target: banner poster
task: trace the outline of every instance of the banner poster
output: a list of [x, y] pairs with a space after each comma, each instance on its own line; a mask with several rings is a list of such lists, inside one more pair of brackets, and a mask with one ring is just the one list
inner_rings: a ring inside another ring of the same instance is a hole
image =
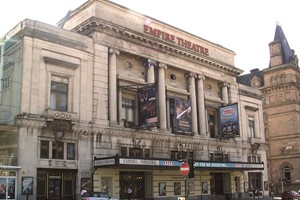
[[225, 106], [220, 108], [220, 119], [221, 131], [222, 137], [233, 137], [239, 135], [239, 125], [238, 108], [237, 104], [233, 104], [231, 105]]
[[176, 116], [176, 123], [177, 133], [179, 133], [188, 134], [192, 132], [192, 128], [191, 123], [192, 123], [191, 116], [192, 118], [191, 111], [191, 103], [189, 99], [183, 99], [175, 98]]
[[148, 86], [138, 89], [138, 105], [139, 107], [138, 112], [139, 122], [139, 126], [144, 126], [155, 125], [157, 122], [157, 97], [156, 99], [157, 93], [157, 89], [155, 84], [150, 85], [152, 86]]

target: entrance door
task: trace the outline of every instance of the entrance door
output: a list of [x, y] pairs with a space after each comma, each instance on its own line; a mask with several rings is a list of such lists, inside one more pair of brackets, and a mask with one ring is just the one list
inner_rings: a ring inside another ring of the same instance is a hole
[[15, 192], [16, 188], [15, 185], [15, 181], [16, 179], [14, 178], [0, 177], [0, 199], [15, 199], [16, 197]]
[[132, 190], [131, 200], [132, 199], [145, 199], [145, 174], [142, 172], [123, 172], [121, 173], [120, 174], [120, 189], [121, 187], [120, 199], [128, 199], [128, 193], [127, 195], [128, 187]]
[[221, 173], [211, 173], [211, 194], [215, 195], [222, 194], [224, 193], [223, 188], [223, 174]]
[[61, 194], [61, 179], [59, 178], [50, 178], [49, 181], [49, 193], [48, 195], [50, 200], [60, 200]]

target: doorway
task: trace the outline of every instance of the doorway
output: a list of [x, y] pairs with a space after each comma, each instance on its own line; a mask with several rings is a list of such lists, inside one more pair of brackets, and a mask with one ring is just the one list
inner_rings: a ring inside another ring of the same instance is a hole
[[223, 185], [223, 173], [213, 173], [209, 174], [211, 175], [210, 183], [211, 187], [211, 194], [213, 195], [217, 195], [224, 194]]
[[132, 191], [132, 195], [131, 198], [134, 199], [145, 199], [145, 173], [143, 172], [121, 172], [120, 175], [120, 190], [121, 188], [120, 195], [120, 199], [128, 199], [127, 192], [129, 186]]

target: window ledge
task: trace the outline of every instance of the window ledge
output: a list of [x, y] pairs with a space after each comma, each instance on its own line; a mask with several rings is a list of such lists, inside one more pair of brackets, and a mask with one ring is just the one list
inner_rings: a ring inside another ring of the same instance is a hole
[[50, 117], [54, 119], [70, 120], [78, 120], [78, 116], [77, 113], [63, 112], [54, 110], [46, 109], [45, 113], [47, 117]]

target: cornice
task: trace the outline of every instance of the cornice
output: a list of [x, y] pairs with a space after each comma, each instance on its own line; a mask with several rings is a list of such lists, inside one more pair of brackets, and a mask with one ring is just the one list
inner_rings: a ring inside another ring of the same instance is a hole
[[290, 84], [278, 85], [274, 86], [262, 87], [261, 90], [262, 94], [265, 95], [269, 94], [273, 94], [277, 92], [283, 92], [287, 90], [298, 90], [300, 87], [295, 84], [297, 83], [292, 83], [294, 84]]
[[127, 29], [123, 27], [117, 26], [97, 18], [93, 17], [73, 30], [79, 33], [86, 35], [91, 35], [94, 31], [104, 32], [108, 32], [115, 36], [121, 37], [128, 40], [132, 39], [136, 42], [143, 43], [151, 48], [170, 54], [181, 55], [192, 59], [195, 61], [199, 62], [199, 61], [203, 64], [221, 69], [227, 71], [236, 75], [239, 75], [244, 71], [213, 59], [207, 56], [195, 53], [191, 50], [185, 49], [179, 46], [172, 44], [164, 42], [156, 38]]

